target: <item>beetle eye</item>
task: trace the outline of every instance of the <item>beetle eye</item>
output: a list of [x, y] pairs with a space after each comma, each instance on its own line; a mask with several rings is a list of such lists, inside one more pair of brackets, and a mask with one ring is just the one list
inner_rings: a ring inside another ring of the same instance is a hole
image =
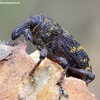
[[35, 20], [33, 19], [31, 19], [30, 25], [33, 26], [35, 25]]

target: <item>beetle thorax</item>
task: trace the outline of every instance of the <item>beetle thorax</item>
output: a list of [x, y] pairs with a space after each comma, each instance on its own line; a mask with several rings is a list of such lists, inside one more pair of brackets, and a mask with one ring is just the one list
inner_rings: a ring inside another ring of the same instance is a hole
[[32, 30], [32, 34], [35, 40], [40, 39], [45, 43], [49, 43], [55, 39], [57, 37], [62, 34], [62, 29], [60, 26], [59, 29], [57, 25], [57, 27], [52, 25], [51, 26], [49, 22], [49, 24], [43, 23], [38, 24], [35, 28], [34, 26], [34, 29]]

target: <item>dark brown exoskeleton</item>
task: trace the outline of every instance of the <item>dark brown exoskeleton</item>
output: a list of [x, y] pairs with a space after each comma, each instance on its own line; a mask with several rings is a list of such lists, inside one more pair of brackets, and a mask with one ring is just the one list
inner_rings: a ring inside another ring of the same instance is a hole
[[89, 58], [83, 47], [77, 42], [75, 38], [66, 31], [56, 22], [52, 19], [41, 14], [36, 14], [38, 15], [33, 15], [28, 19], [21, 24], [14, 30], [12, 34], [10, 42], [12, 40], [18, 39], [17, 38], [22, 34], [24, 34], [26, 40], [28, 40], [32, 42], [33, 44], [37, 46], [37, 48], [40, 52], [40, 59], [29, 74], [31, 76], [33, 76], [33, 74], [36, 69], [44, 58], [46, 57], [51, 60], [61, 65], [64, 70], [60, 78], [57, 83], [57, 85], [61, 86], [61, 81], [62, 83], [64, 76], [68, 73], [72, 76], [81, 79], [87, 83], [85, 84], [87, 84], [92, 81], [95, 77], [96, 76], [92, 73], [92, 69], [91, 67]]

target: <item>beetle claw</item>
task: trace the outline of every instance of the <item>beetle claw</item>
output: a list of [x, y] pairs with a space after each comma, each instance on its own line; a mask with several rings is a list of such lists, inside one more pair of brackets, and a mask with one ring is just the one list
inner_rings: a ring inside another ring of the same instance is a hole
[[14, 42], [13, 44], [13, 40], [11, 38], [6, 42], [4, 43], [8, 46], [16, 46], [17, 44], [17, 42]]
[[31, 77], [31, 82], [34, 82], [35, 80], [35, 76], [33, 74]]
[[68, 98], [68, 94], [67, 93], [60, 84], [60, 89], [59, 87], [60, 93], [60, 97], [58, 98], [61, 98], [62, 94], [63, 96]]

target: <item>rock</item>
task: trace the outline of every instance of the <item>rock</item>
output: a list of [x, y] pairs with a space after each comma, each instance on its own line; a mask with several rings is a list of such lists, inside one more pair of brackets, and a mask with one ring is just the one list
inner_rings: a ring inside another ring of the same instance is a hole
[[36, 70], [34, 74], [34, 79], [31, 79], [33, 78], [29, 76], [29, 73], [32, 69], [36, 63], [39, 59], [39, 51], [36, 51], [30, 55], [27, 54], [25, 50], [26, 49], [26, 45], [23, 43], [19, 42], [17, 46], [13, 47], [4, 45], [0, 45], [0, 100], [59, 100], [59, 99], [60, 95], [61, 97], [60, 99], [61, 100], [96, 100], [88, 90], [84, 82], [78, 79], [70, 77], [68, 78], [65, 77], [63, 82], [62, 85], [62, 86], [64, 89], [68, 94], [68, 98], [67, 98], [62, 95], [62, 96], [60, 94], [59, 88], [56, 84], [57, 81], [60, 77], [63, 70], [59, 65], [46, 58], [43, 61], [40, 65]]

